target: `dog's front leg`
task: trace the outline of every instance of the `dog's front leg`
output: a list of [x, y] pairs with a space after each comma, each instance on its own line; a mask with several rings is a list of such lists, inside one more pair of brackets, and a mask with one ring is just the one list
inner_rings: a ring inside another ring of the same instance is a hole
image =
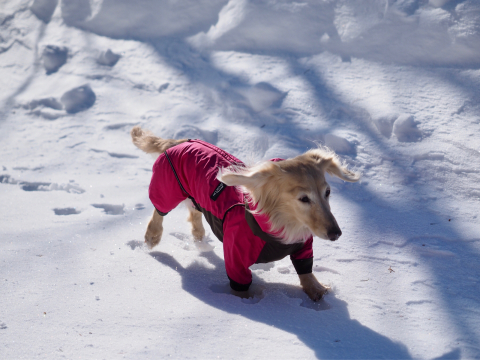
[[150, 249], [156, 246], [160, 242], [163, 231], [163, 217], [158, 214], [156, 210], [154, 210], [151, 220], [149, 222], [145, 235], [145, 242]]
[[300, 282], [303, 289], [308, 296], [314, 301], [318, 301], [328, 292], [328, 288], [319, 283], [313, 273], [299, 275]]

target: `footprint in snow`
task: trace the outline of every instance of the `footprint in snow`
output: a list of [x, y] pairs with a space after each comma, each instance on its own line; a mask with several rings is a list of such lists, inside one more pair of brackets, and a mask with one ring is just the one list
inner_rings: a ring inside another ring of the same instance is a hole
[[66, 63], [68, 54], [68, 48], [64, 47], [61, 47], [53, 45], [47, 45], [44, 49], [42, 55], [42, 59], [44, 67], [46, 70], [47, 75], [51, 74], [57, 71], [62, 66]]
[[224, 294], [236, 296], [241, 297], [241, 301], [246, 304], [255, 304], [260, 302], [265, 296], [264, 291], [265, 287], [253, 283], [247, 292], [239, 292], [232, 290], [229, 284], [225, 283], [226, 284], [212, 284], [209, 288], [213, 293], [220, 294]]
[[[14, 170], [21, 171], [38, 171], [44, 169], [43, 165], [38, 167], [33, 168], [23, 167], [15, 167], [11, 168]], [[3, 170], [6, 170], [5, 166]]]
[[322, 311], [327, 310], [331, 308], [330, 304], [323, 298], [319, 301], [315, 302], [308, 297], [300, 288], [286, 288], [281, 291], [288, 297], [294, 299], [300, 299], [301, 301], [300, 306], [309, 309], [317, 311]]
[[5, 174], [6, 175], [0, 175], [0, 183], [7, 184], [19, 185], [23, 191], [65, 191], [71, 193], [80, 194], [86, 191], [75, 184], [61, 184], [45, 182], [29, 182], [25, 181], [17, 180], [13, 178], [9, 175]]
[[167, 89], [168, 88], [170, 84], [168, 82], [163, 84], [158, 88], [158, 92], [160, 92], [160, 93]]
[[144, 242], [135, 240], [132, 240], [126, 243], [126, 245], [130, 247], [133, 251], [134, 250], [137, 248], [142, 248], [144, 246]]
[[130, 128], [136, 125], [138, 125], [138, 123], [117, 123], [119, 124], [115, 124], [109, 125], [104, 127], [105, 130], [117, 130], [122, 129], [126, 127], [128, 127]]
[[122, 215], [125, 213], [124, 210], [124, 205], [101, 204], [91, 204], [93, 207], [103, 209], [106, 214], [111, 215]]
[[56, 110], [62, 110], [63, 106], [56, 98], [52, 97], [47, 97], [49, 98], [44, 98], [36, 100], [32, 100], [31, 102], [23, 107], [31, 110], [34, 110], [40, 107], [44, 107], [49, 108]]
[[[213, 292], [219, 294], [224, 294], [238, 296], [242, 298], [242, 302], [246, 304], [256, 304], [265, 298], [266, 292], [270, 291], [264, 285], [252, 284], [249, 290], [245, 293], [241, 292], [237, 292], [231, 289], [229, 283], [224, 284], [213, 284], [208, 288]], [[301, 301], [300, 306], [309, 309], [317, 311], [323, 311], [331, 308], [330, 304], [323, 299], [317, 302], [312, 301], [300, 288], [288, 287], [282, 287], [279, 291], [291, 299], [300, 299]]]
[[187, 234], [176, 232], [171, 233], [169, 234], [171, 235], [182, 241], [189, 241], [191, 240], [191, 236]]
[[389, 138], [391, 137], [393, 129], [393, 125], [397, 117], [394, 115], [390, 115], [388, 116], [382, 116], [378, 118], [372, 120], [375, 125], [379, 131], [384, 137]]
[[30, 114], [43, 117], [48, 120], [54, 120], [65, 115], [65, 113], [63, 110], [63, 105], [60, 101], [53, 97], [49, 97], [47, 98], [37, 99], [30, 101], [28, 104], [21, 106], [26, 109], [30, 110]]
[[402, 114], [398, 116], [396, 115], [390, 115], [382, 116], [372, 120], [374, 124], [378, 130], [384, 137], [389, 138], [392, 136], [392, 132], [396, 136], [397, 140], [401, 142], [416, 142], [420, 141], [422, 137], [422, 132], [417, 128], [418, 123], [415, 121], [413, 116], [406, 114]]
[[96, 99], [96, 95], [88, 84], [86, 84], [79, 87], [72, 89], [68, 91], [63, 94], [60, 100], [64, 107], [67, 113], [72, 114], [82, 111], [86, 110], [94, 105]]
[[202, 240], [198, 241], [199, 240], [194, 240], [192, 235], [176, 232], [174, 232], [169, 234], [175, 237], [181, 241], [181, 248], [189, 251], [193, 250], [197, 250], [201, 252], [208, 252], [213, 250], [215, 248], [209, 243], [211, 240], [208, 234]]
[[341, 274], [335, 270], [331, 269], [330, 269], [326, 267], [315, 265], [313, 269], [313, 271], [318, 272], [329, 272], [335, 274]]
[[126, 158], [135, 159], [139, 157], [135, 155], [124, 154], [120, 153], [109, 152], [105, 150], [93, 149], [91, 149], [89, 150], [98, 153], [106, 153], [110, 156], [116, 158]]
[[64, 93], [59, 101], [53, 97], [32, 100], [27, 104], [21, 106], [26, 109], [30, 110], [30, 114], [37, 115], [49, 120], [54, 120], [67, 114], [74, 114], [88, 109], [93, 106], [96, 100], [96, 95], [88, 84], [72, 89]]
[[252, 284], [248, 292], [236, 292], [231, 289], [227, 280], [211, 283], [212, 276], [216, 278], [219, 276], [224, 277], [225, 267], [224, 261], [214, 252], [200, 252], [199, 258], [207, 261], [211, 266], [205, 266], [203, 262], [197, 261], [192, 262], [189, 266], [183, 267], [171, 254], [155, 251], [148, 254], [160, 263], [174, 270], [182, 277], [182, 288], [197, 297], [208, 301], [212, 298], [202, 290], [205, 286], [213, 293], [230, 295], [242, 298], [241, 301], [246, 304], [255, 304], [261, 301], [268, 294], [283, 297], [285, 296], [294, 300], [288, 302], [294, 306], [297, 305], [311, 310], [320, 311], [330, 309], [331, 305], [326, 301], [329, 295], [318, 302], [313, 302], [303, 290], [298, 286], [289, 285], [282, 283], [267, 283], [257, 277]]
[[275, 262], [271, 262], [269, 263], [264, 263], [254, 264], [251, 266], [250, 267], [251, 270], [258, 270], [269, 271], [273, 268], [275, 267]]
[[57, 215], [68, 215], [78, 214], [82, 213], [74, 208], [54, 208], [53, 210], [56, 216]]
[[277, 270], [279, 273], [284, 274], [289, 274], [291, 272], [289, 268], [290, 267], [278, 267]]

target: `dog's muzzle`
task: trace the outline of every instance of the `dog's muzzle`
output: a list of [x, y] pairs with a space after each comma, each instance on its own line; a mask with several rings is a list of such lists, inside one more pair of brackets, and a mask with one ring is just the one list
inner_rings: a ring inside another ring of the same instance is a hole
[[328, 239], [332, 241], [334, 241], [338, 240], [341, 235], [342, 235], [342, 231], [339, 229], [337, 229], [333, 231], [329, 231], [327, 234]]

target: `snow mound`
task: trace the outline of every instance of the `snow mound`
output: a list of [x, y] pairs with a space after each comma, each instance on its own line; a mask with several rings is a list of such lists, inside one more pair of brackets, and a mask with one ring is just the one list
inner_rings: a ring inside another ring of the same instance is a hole
[[398, 117], [395, 121], [393, 125], [393, 132], [397, 138], [401, 142], [416, 142], [420, 140], [422, 136], [420, 131], [417, 127], [417, 123], [414, 121], [414, 117], [410, 115], [404, 114]]
[[61, 8], [62, 16], [66, 24], [70, 26], [74, 26], [81, 23], [86, 20], [91, 16], [92, 12], [91, 5], [89, 0], [76, 0], [72, 1], [61, 1]]
[[245, 97], [249, 105], [254, 112], [260, 112], [278, 104], [284, 97], [286, 95], [268, 83], [264, 82], [261, 82], [248, 89], [239, 89], [238, 92]]
[[97, 60], [99, 64], [108, 66], [113, 67], [118, 61], [118, 60], [122, 57], [118, 54], [113, 53], [109, 48], [107, 51], [103, 52], [102, 53]]
[[325, 137], [325, 145], [339, 154], [349, 155], [353, 155], [356, 153], [354, 145], [344, 138], [333, 134], [326, 134]]
[[339, 39], [338, 34], [333, 23], [334, 15], [334, 5], [329, 2], [302, 2], [258, 1], [254, 2], [246, 1], [229, 1], [219, 14], [218, 22], [206, 32], [199, 33], [189, 39], [190, 44], [198, 48], [209, 48], [217, 50], [261, 51], [282, 51], [300, 54], [308, 54], [317, 53], [324, 48], [320, 41], [323, 34], [328, 34], [334, 43]]
[[115, 38], [155, 39], [165, 36], [194, 35], [198, 32], [207, 30], [209, 26], [217, 21], [219, 11], [225, 4], [226, 0], [185, 0], [180, 2], [174, 1], [160, 1], [148, 0], [132, 1], [128, 0], [108, 1], [102, 1], [98, 11], [91, 19], [92, 9], [89, 0], [62, 1], [62, 16], [67, 24], [77, 26], [95, 33]]
[[403, 64], [420, 64], [467, 66], [479, 67], [480, 63], [480, 29], [476, 20], [480, 11], [480, 3], [476, 1], [455, 2], [442, 0], [430, 1], [409, 0], [401, 1], [387, 1], [369, 0], [365, 1], [343, 0], [342, 1], [300, 2], [260, 1], [256, 2], [240, 1], [230, 1], [219, 14], [218, 22], [207, 31], [199, 33], [189, 38], [190, 44], [199, 49], [230, 50], [249, 52], [289, 52], [297, 55], [314, 54], [327, 50], [340, 56], [343, 61], [348, 62], [354, 57]]
[[38, 19], [42, 20], [45, 23], [49, 23], [56, 8], [58, 4], [58, 0], [34, 0], [32, 6], [31, 4], [30, 10], [36, 15]]

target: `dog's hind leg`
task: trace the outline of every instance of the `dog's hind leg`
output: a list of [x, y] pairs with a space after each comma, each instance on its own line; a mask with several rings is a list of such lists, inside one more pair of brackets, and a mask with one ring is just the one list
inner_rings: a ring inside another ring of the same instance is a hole
[[159, 215], [155, 209], [152, 216], [149, 222], [145, 235], [145, 242], [150, 249], [156, 246], [160, 241], [162, 236], [163, 230], [163, 216]]
[[193, 236], [195, 240], [201, 240], [205, 235], [205, 230], [203, 226], [202, 219], [202, 213], [196, 210], [194, 207], [187, 203], [187, 207], [189, 212], [189, 214], [187, 218], [187, 221], [191, 223], [192, 227], [191, 231]]

